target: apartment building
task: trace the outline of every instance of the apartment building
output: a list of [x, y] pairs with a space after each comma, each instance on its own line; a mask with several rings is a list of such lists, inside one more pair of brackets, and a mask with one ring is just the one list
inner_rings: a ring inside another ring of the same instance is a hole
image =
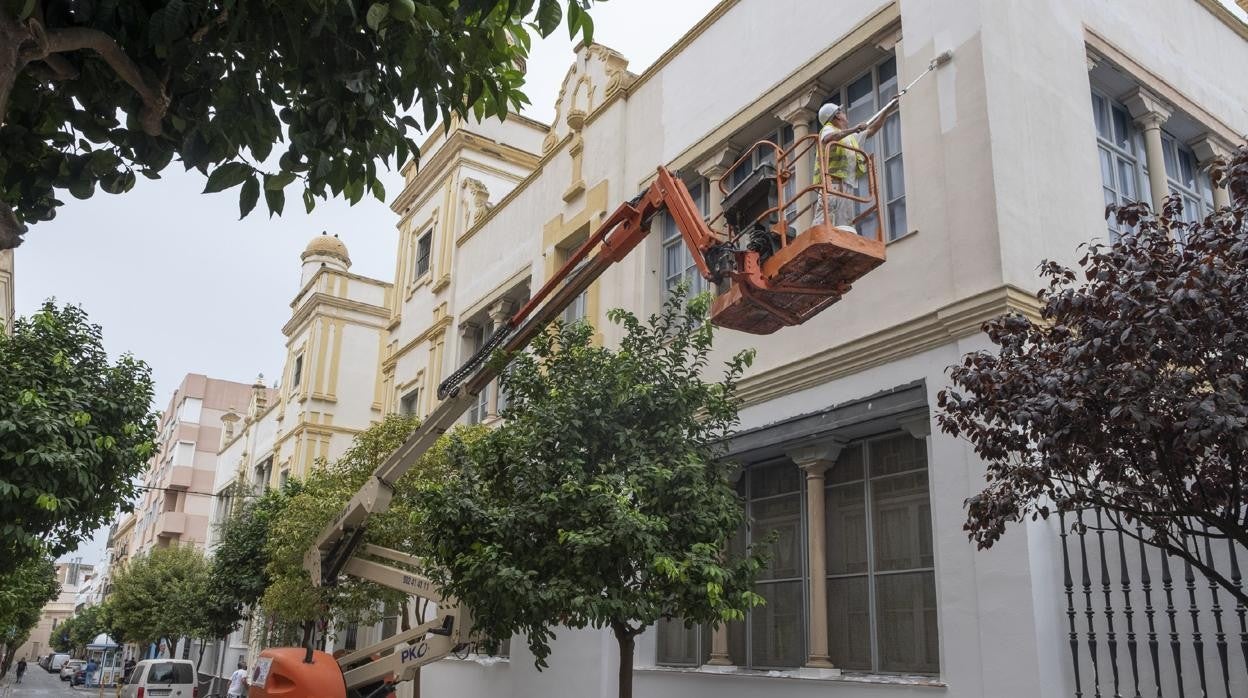
[[[757, 587], [767, 604], [717, 631], [664, 622], [637, 640], [636, 696], [908, 696], [932, 693], [981, 698], [1069, 695], [1129, 678], [1127, 651], [1142, 689], [1152, 693], [1140, 624], [1127, 650], [1121, 613], [1099, 608], [1077, 629], [1069, 600], [1109, 581], [1098, 569], [1063, 557], [1068, 539], [1054, 521], [1020, 525], [991, 551], [977, 552], [962, 530], [964, 500], [982, 487], [983, 464], [968, 445], [933, 428], [936, 393], [947, 384], [945, 370], [968, 352], [988, 347], [980, 323], [1007, 311], [1036, 316], [1039, 260], [1076, 261], [1079, 244], [1124, 233], [1104, 221], [1105, 203], [1180, 195], [1191, 217], [1227, 202], [1203, 169], [1248, 133], [1248, 82], [1226, 77], [1248, 62], [1248, 28], [1214, 0], [1055, 0], [1046, 3], [847, 0], [833, 5], [802, 0], [724, 0], [642, 74], [628, 72], [626, 57], [602, 45], [579, 46], [560, 93], [555, 123], [455, 124], [432, 137], [393, 207], [400, 217], [395, 292], [383, 371], [385, 410], [425, 414], [436, 402], [436, 386], [618, 206], [649, 185], [659, 164], [679, 173], [711, 219], [719, 214], [718, 184], [730, 186], [768, 158], [750, 146], [760, 139], [789, 144], [816, 130], [815, 111], [828, 98], [846, 107], [853, 124], [871, 115], [947, 49], [954, 58], [904, 96], [900, 110], [867, 144], [879, 174], [882, 212], [859, 229], [886, 239], [888, 260], [836, 305], [805, 324], [763, 338], [722, 331], [716, 343], [720, 357], [753, 346], [759, 355], [740, 387], [746, 404], [731, 453], [743, 466], [739, 487], [752, 521], [746, 539], [778, 535], [772, 560]], [[547, 671], [538, 672], [521, 640], [503, 661], [449, 660], [424, 670], [422, 690], [471, 696], [614, 695], [617, 653], [609, 632], [561, 630]], [[705, 289], [670, 220], [659, 219], [646, 243], [602, 276], [566, 314], [590, 319], [607, 345], [621, 336], [604, 314], [613, 307], [653, 313], [680, 278]], [[1243, 658], [1199, 654], [1187, 624], [1178, 663], [1157, 668], [1156, 683], [1195, 689], [1197, 659], [1210, 662], [1211, 695], [1248, 695]], [[1113, 586], [1142, 625], [1138, 572]], [[465, 420], [486, 422], [498, 413], [498, 396], [485, 391]], [[1190, 584], [1193, 607], [1207, 608], [1208, 590]]]
[[198, 374], [188, 374], [174, 393], [160, 420], [156, 450], [143, 477], [142, 496], [134, 511], [135, 522], [126, 553], [132, 556], [172, 544], [191, 544], [204, 550], [208, 535], [210, 518], [213, 511], [211, 489], [215, 478], [218, 448], [221, 438], [222, 416], [247, 404], [251, 397], [251, 385], [213, 378]]

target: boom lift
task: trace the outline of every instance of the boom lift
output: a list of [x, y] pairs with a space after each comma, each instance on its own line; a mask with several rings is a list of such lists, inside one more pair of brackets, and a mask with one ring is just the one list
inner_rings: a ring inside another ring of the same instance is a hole
[[[826, 173], [830, 146], [820, 146], [817, 133], [784, 147], [769, 141], [756, 142], [715, 185], [723, 200], [723, 214], [705, 221], [684, 183], [662, 166], [647, 189], [612, 213], [551, 278], [470, 359], [438, 387], [439, 404], [407, 441], [385, 460], [307, 552], [304, 564], [316, 585], [332, 585], [345, 573], [436, 604], [434, 619], [337, 659], [313, 649], [311, 628], [304, 629], [306, 647], [265, 649], [252, 671], [251, 696], [304, 696], [385, 695], [393, 682], [410, 680], [418, 668], [440, 659], [471, 642], [472, 617], [419, 572], [421, 561], [405, 553], [362, 543], [368, 516], [388, 508], [394, 483], [452, 426], [500, 371], [486, 360], [498, 350], [510, 355], [520, 351], [613, 264], [622, 260], [648, 236], [653, 218], [663, 211], [673, 218], [700, 274], [718, 288], [710, 321], [720, 326], [756, 334], [769, 334], [785, 326], [800, 324], [842, 298], [854, 282], [885, 261], [885, 247], [880, 233], [879, 196], [873, 159], [864, 151], [840, 145], [863, 157], [867, 167], [865, 193], [838, 189], [826, 175], [819, 184], [798, 188], [796, 177], [811, 152]], [[875, 237], [862, 237], [852, 228], [832, 226], [831, 211], [824, 210], [824, 223], [797, 232], [793, 223], [814, 205], [827, 207], [830, 196], [857, 203], [856, 227], [875, 221]], [[756, 159], [763, 163], [735, 182], [731, 173]], [[873, 118], [885, 118], [895, 100]]]

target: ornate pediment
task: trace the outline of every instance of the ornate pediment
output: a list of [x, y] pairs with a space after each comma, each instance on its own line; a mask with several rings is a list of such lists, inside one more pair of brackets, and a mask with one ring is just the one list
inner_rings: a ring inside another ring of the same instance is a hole
[[616, 92], [627, 87], [637, 77], [627, 71], [628, 61], [623, 55], [605, 46], [596, 44], [578, 44], [575, 50], [575, 60], [565, 76], [555, 107], [557, 112], [543, 144], [543, 152], [548, 151], [570, 133], [579, 132], [587, 116]]

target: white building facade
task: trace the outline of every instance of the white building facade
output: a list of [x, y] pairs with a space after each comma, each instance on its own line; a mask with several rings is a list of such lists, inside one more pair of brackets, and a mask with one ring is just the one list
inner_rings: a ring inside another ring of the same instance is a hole
[[[1010, 310], [1036, 316], [1039, 260], [1076, 261], [1079, 244], [1118, 233], [1104, 222], [1105, 203], [1178, 194], [1194, 216], [1226, 201], [1201, 169], [1248, 133], [1248, 82], [1225, 77], [1248, 60], [1248, 28], [1215, 2], [1202, 0], [1056, 0], [1046, 3], [847, 0], [834, 6], [805, 0], [725, 0], [645, 72], [634, 76], [620, 54], [598, 45], [580, 46], [559, 98], [557, 121], [543, 132], [533, 123], [462, 125], [432, 139], [394, 207], [401, 217], [398, 274], [383, 368], [384, 410], [424, 414], [436, 402], [436, 387], [611, 211], [649, 185], [659, 164], [681, 174], [711, 218], [719, 213], [711, 183], [758, 162], [736, 163], [752, 142], [765, 138], [786, 143], [810, 133], [818, 105], [829, 98], [847, 107], [852, 124], [871, 115], [945, 49], [954, 57], [903, 97], [901, 110], [868, 143], [879, 171], [888, 261], [837, 304], [805, 324], [762, 337], [720, 332], [719, 356], [754, 346], [759, 353], [740, 389], [747, 405], [731, 453], [744, 466], [739, 486], [753, 524], [748, 536], [778, 535], [777, 548], [758, 588], [768, 603], [717, 632], [664, 623], [639, 637], [634, 687], [638, 696], [908, 696], [940, 693], [969, 698], [1064, 696], [1074, 688], [1061, 540], [1052, 522], [1016, 527], [991, 551], [977, 552], [962, 529], [964, 500], [982, 488], [984, 466], [968, 445], [933, 429], [936, 393], [947, 384], [946, 368], [987, 345], [981, 322]], [[443, 661], [423, 671], [422, 691], [473, 696], [614, 696], [617, 650], [609, 632], [560, 630], [548, 671], [538, 672], [519, 638], [506, 661]], [[604, 319], [609, 307], [653, 313], [677, 279], [691, 277], [691, 263], [667, 220], [655, 220], [655, 235], [604, 275], [567, 314], [593, 320], [604, 343], [616, 343], [621, 330]], [[1209, 694], [1248, 695], [1243, 660], [1231, 656], [1229, 690]], [[466, 421], [487, 421], [497, 415], [498, 396], [485, 393]], [[478, 206], [479, 169], [471, 160], [489, 156], [493, 175]], [[1108, 648], [1101, 639], [1102, 680], [1109, 682]]]

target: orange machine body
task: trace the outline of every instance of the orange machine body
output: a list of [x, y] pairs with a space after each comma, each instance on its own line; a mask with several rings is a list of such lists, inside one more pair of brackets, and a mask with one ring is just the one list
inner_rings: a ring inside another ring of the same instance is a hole
[[249, 698], [346, 698], [347, 694], [343, 674], [337, 662], [330, 654], [313, 650], [311, 663], [304, 662], [307, 651], [303, 648], [270, 648], [262, 651], [249, 673]]

